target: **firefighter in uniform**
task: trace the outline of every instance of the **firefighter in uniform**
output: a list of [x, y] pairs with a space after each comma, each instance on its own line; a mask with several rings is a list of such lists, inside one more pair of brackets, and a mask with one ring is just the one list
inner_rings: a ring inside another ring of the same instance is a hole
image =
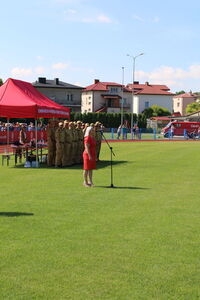
[[62, 161], [63, 166], [68, 166], [72, 165], [71, 157], [72, 143], [72, 133], [70, 129], [69, 128], [69, 123], [66, 119], [66, 121], [64, 121], [64, 129], [65, 133], [64, 144], [64, 148], [63, 163]]
[[82, 128], [82, 123], [81, 121], [77, 121], [77, 127], [76, 127], [78, 138], [78, 145], [77, 149], [76, 162], [79, 164], [83, 162], [83, 158], [84, 144], [84, 134]]
[[56, 152], [55, 167], [62, 167], [63, 158], [64, 152], [64, 147], [65, 135], [65, 131], [63, 127], [63, 123], [61, 122], [59, 122], [58, 126], [59, 126], [56, 130], [55, 134], [56, 146]]
[[78, 146], [78, 142], [79, 136], [78, 138], [77, 123], [75, 122], [73, 122], [73, 138], [74, 148], [73, 159], [73, 163], [76, 164], [77, 164], [77, 158]]
[[96, 148], [96, 161], [99, 161], [99, 158], [101, 146], [102, 139], [101, 128], [101, 124], [100, 122], [96, 122], [95, 125], [95, 132]]
[[54, 120], [50, 119], [49, 122], [47, 129], [47, 137], [48, 153], [48, 160], [47, 162], [48, 166], [54, 166], [55, 164], [56, 147], [55, 138], [55, 124]]
[[69, 124], [69, 129], [72, 141], [71, 143], [71, 147], [70, 160], [72, 166], [74, 164], [75, 148], [75, 139], [74, 126], [74, 122], [71, 121]]

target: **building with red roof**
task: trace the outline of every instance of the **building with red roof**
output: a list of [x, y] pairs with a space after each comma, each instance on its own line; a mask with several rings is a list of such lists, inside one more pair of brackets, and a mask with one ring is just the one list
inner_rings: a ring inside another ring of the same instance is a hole
[[185, 93], [177, 95], [173, 97], [173, 110], [174, 112], [178, 112], [182, 115], [185, 115], [186, 113], [186, 109], [187, 105], [193, 103], [194, 101], [195, 103], [197, 99], [197, 95], [196, 95], [191, 92], [187, 93]]
[[95, 79], [93, 84], [86, 87], [82, 92], [82, 113], [93, 112], [120, 112], [121, 108], [121, 102], [123, 97], [123, 107], [124, 111], [130, 111], [131, 90], [120, 84], [113, 82], [101, 82], [97, 79]]
[[172, 99], [174, 95], [166, 85], [152, 85], [147, 82], [144, 84], [139, 84], [139, 82], [134, 82], [134, 84], [129, 84], [126, 86], [117, 83], [111, 82], [102, 82], [97, 79], [95, 79], [94, 83], [86, 87], [82, 92], [82, 113], [91, 112], [120, 112], [121, 108], [121, 102], [123, 97], [123, 110], [128, 112], [132, 111], [137, 114], [141, 113], [144, 109], [152, 106], [153, 105], [158, 105], [168, 109], [168, 110], [172, 111]]
[[172, 108], [173, 98], [174, 94], [170, 92], [170, 89], [165, 85], [154, 85], [147, 82], [145, 84], [141, 84], [137, 81], [135, 81], [134, 84], [128, 84], [127, 87], [131, 90], [134, 95], [133, 100], [133, 112], [137, 114], [141, 113], [144, 109], [151, 107], [153, 105], [158, 105], [167, 109], [172, 112]]

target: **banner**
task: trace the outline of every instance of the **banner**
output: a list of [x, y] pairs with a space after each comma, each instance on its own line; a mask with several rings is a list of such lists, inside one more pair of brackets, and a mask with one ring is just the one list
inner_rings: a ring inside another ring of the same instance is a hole
[[[13, 144], [15, 142], [19, 141], [19, 131], [15, 130], [13, 131], [9, 131], [9, 144]], [[43, 130], [43, 131], [37, 131], [38, 141], [43, 140], [45, 141], [43, 142], [47, 142], [47, 132]], [[7, 144], [7, 131], [0, 131], [0, 144]], [[26, 131], [26, 133], [27, 143], [31, 141], [33, 139], [35, 139], [35, 131]]]

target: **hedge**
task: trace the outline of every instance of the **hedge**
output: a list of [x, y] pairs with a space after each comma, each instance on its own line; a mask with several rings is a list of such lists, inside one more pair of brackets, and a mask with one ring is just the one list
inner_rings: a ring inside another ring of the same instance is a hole
[[[70, 117], [71, 121], [77, 121], [79, 120], [84, 122], [85, 123], [94, 123], [98, 121], [102, 123], [106, 128], [117, 128], [121, 123], [121, 113], [87, 113], [71, 112]], [[135, 124], [137, 123], [140, 128], [146, 128], [147, 123], [145, 115], [141, 114], [137, 115], [133, 113], [133, 123]], [[127, 121], [130, 125], [131, 123], [131, 113], [124, 113], [123, 117], [124, 121]]]

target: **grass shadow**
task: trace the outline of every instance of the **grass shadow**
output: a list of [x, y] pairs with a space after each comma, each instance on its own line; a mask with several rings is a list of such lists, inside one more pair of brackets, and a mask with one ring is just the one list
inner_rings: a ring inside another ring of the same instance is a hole
[[123, 186], [125, 187], [119, 186], [113, 186], [115, 187], [107, 186], [94, 186], [97, 188], [105, 188], [118, 189], [122, 189], [137, 190], [148, 190], [151, 188], [139, 187], [127, 187]]
[[[111, 165], [111, 164], [110, 160], [101, 160], [103, 161], [99, 161], [97, 164], [97, 169], [105, 168]], [[112, 164], [114, 166], [120, 164], [124, 164], [129, 162], [127, 161], [119, 161], [115, 160], [117, 161], [113, 161]]]
[[[39, 169], [47, 169], [59, 170], [81, 170], [83, 169], [83, 165], [81, 164], [74, 165], [69, 167], [56, 168], [52, 166], [52, 167], [47, 166], [47, 164], [45, 163], [40, 163]], [[102, 160], [97, 163], [97, 170], [100, 169], [105, 168], [109, 166], [110, 166], [110, 160]], [[32, 169], [38, 169], [39, 168], [34, 168], [24, 168], [24, 164], [19, 164], [11, 167], [13, 168], [17, 168]], [[120, 164], [128, 163], [128, 161], [114, 161], [112, 162], [113, 166]]]
[[12, 217], [27, 216], [32, 216], [35, 214], [31, 213], [16, 212], [0, 212], [0, 218], [1, 216], [4, 217]]

